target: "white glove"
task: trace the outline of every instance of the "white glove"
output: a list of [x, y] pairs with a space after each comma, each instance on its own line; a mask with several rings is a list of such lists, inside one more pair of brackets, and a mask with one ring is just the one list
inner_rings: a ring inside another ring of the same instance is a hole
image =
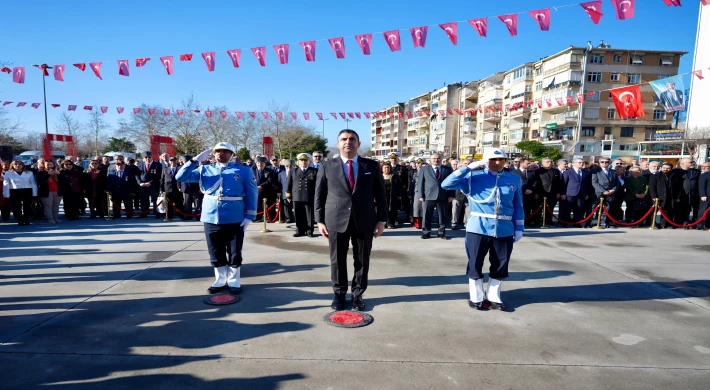
[[469, 169], [473, 170], [477, 170], [486, 168], [488, 164], [488, 161], [480, 161], [478, 162], [473, 162], [468, 165]]
[[195, 157], [195, 161], [197, 161], [199, 163], [208, 160], [212, 152], [212, 149], [207, 149], [202, 152], [197, 156]]
[[520, 241], [523, 237], [523, 232], [521, 231], [515, 231], [514, 236], [514, 242], [516, 242]]
[[246, 231], [248, 227], [252, 222], [252, 220], [248, 219], [244, 219], [240, 226], [242, 226], [244, 232], [245, 231]]

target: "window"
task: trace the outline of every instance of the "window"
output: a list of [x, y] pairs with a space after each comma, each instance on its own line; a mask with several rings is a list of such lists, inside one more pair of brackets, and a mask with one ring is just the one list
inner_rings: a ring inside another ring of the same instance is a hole
[[[587, 94], [587, 100], [592, 101], [599, 101], [600, 99], [600, 92], [594, 92], [593, 95], [591, 95]], [[592, 91], [587, 91], [590, 92]]]
[[623, 137], [633, 137], [634, 133], [634, 127], [621, 127], [621, 131], [620, 136]]
[[611, 81], [614, 82], [619, 82], [620, 80], [620, 74], [618, 73], [611, 73]]
[[595, 127], [582, 127], [581, 136], [590, 137], [594, 137], [595, 135]]
[[597, 83], [601, 83], [602, 79], [602, 73], [600, 72], [589, 72], [587, 76], [587, 81], [590, 82]]
[[582, 62], [582, 55], [578, 54], [572, 54], [570, 58], [570, 62], [575, 63], [575, 62], [578, 63]]
[[613, 55], [613, 62], [616, 63], [621, 63], [622, 61], [622, 56], [618, 54], [614, 54], [616, 55]]
[[604, 135], [612, 135], [612, 127], [605, 127], [604, 130]]
[[594, 143], [582, 143], [584, 144], [580, 144], [579, 151], [582, 152], [594, 152]]
[[643, 63], [644, 57], [640, 55], [632, 55], [631, 54], [629, 63], [633, 65], [643, 65]]
[[658, 77], [659, 80], [662, 79], [668, 78], [672, 76], [669, 74], [659, 74]]
[[535, 91], [538, 91], [542, 90], [542, 81], [537, 81], [535, 84]]
[[664, 109], [658, 110], [657, 109], [653, 111], [653, 120], [665, 120], [666, 118], [666, 114]]
[[584, 117], [586, 118], [593, 119], [598, 119], [600, 110], [599, 108], [586, 108], [585, 111]]
[[622, 151], [637, 151], [638, 149], [638, 144], [628, 144], [620, 143], [619, 146], [619, 150]]
[[591, 54], [589, 58], [589, 63], [594, 64], [603, 64], [604, 59], [604, 55], [602, 54]]
[[609, 107], [607, 115], [607, 119], [615, 119], [616, 113], [616, 109], [610, 108]]
[[631, 84], [637, 84], [641, 82], [641, 75], [639, 74], [628, 74], [628, 80], [627, 82]]
[[661, 56], [659, 61], [659, 65], [662, 66], [672, 66], [673, 62], [673, 58], [668, 56]]
[[532, 85], [528, 84], [525, 86], [525, 90], [526, 94], [527, 92], [531, 92], [532, 90]]
[[606, 143], [604, 144], [603, 145], [603, 150], [606, 151], [610, 151], [612, 146], [610, 143]]

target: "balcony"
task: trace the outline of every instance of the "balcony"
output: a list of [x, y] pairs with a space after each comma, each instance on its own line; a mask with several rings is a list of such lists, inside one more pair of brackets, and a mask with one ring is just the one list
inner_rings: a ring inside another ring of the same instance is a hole
[[490, 99], [482, 103], [485, 106], [501, 104], [502, 102], [502, 98], [492, 98], [494, 99]]
[[552, 115], [549, 120], [542, 122], [542, 125], [546, 127], [550, 125], [556, 124], [557, 126], [571, 124], [576, 124], [578, 119], [578, 111], [571, 111], [560, 114]]
[[544, 72], [545, 77], [546, 76], [558, 73], [565, 70], [573, 68], [579, 68], [582, 66], [581, 62], [570, 62], [550, 69]]
[[561, 83], [552, 85], [553, 86], [548, 86], [543, 88], [543, 91], [551, 91], [556, 90], [560, 88], [568, 87], [572, 88], [581, 87], [582, 82], [580, 81], [566, 81]]
[[469, 90], [464, 93], [464, 99], [471, 100], [475, 100], [478, 96], [478, 91], [471, 91]]
[[516, 110], [512, 110], [508, 112], [509, 117], [514, 118], [512, 117], [517, 117], [530, 114], [532, 109], [528, 107], [529, 108], [522, 108], [520, 107]]
[[414, 109], [415, 111], [419, 111], [428, 110], [429, 106], [429, 101], [425, 101], [427, 102], [422, 102], [415, 105], [414, 104]]
[[482, 146], [487, 147], [499, 147], [500, 145], [500, 144], [499, 140], [492, 140], [490, 141], [482, 141], [481, 144]]
[[530, 123], [520, 123], [510, 124], [508, 127], [509, 130], [528, 130], [530, 125], [528, 124]]
[[500, 121], [501, 116], [501, 112], [495, 112], [491, 110], [487, 111], [489, 112], [483, 114], [483, 119], [487, 121]]

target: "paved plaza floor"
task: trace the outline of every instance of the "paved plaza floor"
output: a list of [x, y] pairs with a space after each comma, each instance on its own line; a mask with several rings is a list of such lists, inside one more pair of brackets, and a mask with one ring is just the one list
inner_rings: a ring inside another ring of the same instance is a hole
[[136, 220], [66, 222], [58, 226], [37, 224], [26, 227], [0, 224], [0, 345], [1, 389], [43, 386], [78, 388], [229, 388], [252, 389], [449, 389], [507, 388], [518, 389], [706, 389], [710, 387], [710, 232], [671, 230], [622, 229], [610, 230], [572, 229], [530, 230], [514, 249], [509, 280], [504, 282], [502, 296], [511, 312], [476, 311], [469, 308], [462, 231], [450, 232], [450, 240], [420, 240], [420, 233], [408, 227], [389, 231], [375, 241], [365, 302], [375, 322], [360, 329], [335, 328], [322, 321], [332, 299], [327, 241], [321, 237], [292, 238], [293, 225], [271, 224], [272, 233], [260, 234], [260, 226], [251, 226], [245, 239], [242, 300], [235, 305], [215, 307], [202, 302], [213, 279], [201, 223]]

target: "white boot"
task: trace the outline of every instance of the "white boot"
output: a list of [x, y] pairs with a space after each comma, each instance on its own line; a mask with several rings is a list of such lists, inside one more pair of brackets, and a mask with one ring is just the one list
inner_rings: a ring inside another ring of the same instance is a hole
[[491, 303], [491, 308], [496, 310], [500, 310], [505, 311], [505, 306], [502, 301], [500, 297], [500, 293], [502, 281], [496, 279], [490, 278], [489, 280], [487, 297], [489, 302]]
[[479, 279], [475, 280], [473, 279], [469, 279], [470, 301], [475, 303], [479, 303], [485, 301], [485, 294], [483, 290], [483, 279]]
[[235, 295], [241, 293], [240, 282], [240, 271], [241, 267], [230, 267], [228, 273], [228, 278], [227, 282], [230, 292]]
[[219, 290], [227, 285], [228, 271], [229, 267], [225, 266], [220, 267], [214, 267], [215, 278], [215, 282], [213, 284], [208, 290], [210, 293], [214, 293], [219, 291]]

